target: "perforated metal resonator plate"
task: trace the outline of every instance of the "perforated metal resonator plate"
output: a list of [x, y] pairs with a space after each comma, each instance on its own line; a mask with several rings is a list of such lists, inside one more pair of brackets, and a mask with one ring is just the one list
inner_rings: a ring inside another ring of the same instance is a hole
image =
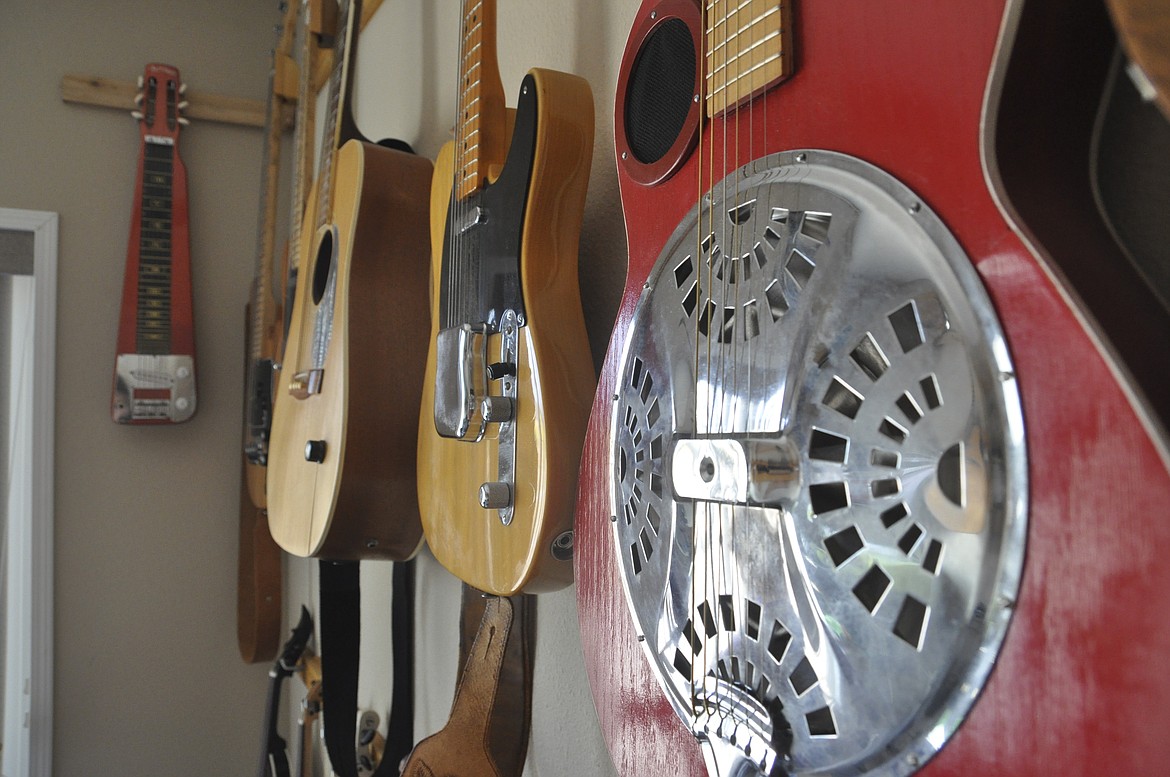
[[1023, 562], [1026, 514], [1026, 466], [1020, 405], [1008, 353], [991, 305], [966, 255], [935, 215], [896, 179], [859, 160], [827, 151], [775, 154], [729, 176], [686, 216], [657, 262], [638, 302], [622, 360], [611, 435], [614, 540], [632, 613], [653, 667], [676, 711], [700, 740], [713, 773], [878, 774], [907, 774], [926, 761], [954, 732], [985, 681], [1006, 630]]

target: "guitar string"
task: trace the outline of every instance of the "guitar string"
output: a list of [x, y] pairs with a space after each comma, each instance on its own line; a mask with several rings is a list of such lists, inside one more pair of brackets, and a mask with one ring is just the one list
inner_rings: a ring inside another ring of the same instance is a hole
[[[699, 230], [700, 239], [709, 228], [710, 234], [706, 240], [708, 253], [714, 249], [715, 145], [715, 135], [717, 128], [711, 111], [708, 161], [707, 227]], [[707, 603], [711, 597], [713, 569], [711, 554], [712, 538], [710, 534], [711, 502], [705, 499], [702, 503], [703, 519], [703, 552], [702, 602]], [[710, 256], [705, 258], [699, 254], [702, 295], [699, 295], [696, 313], [697, 327], [701, 334], [701, 320], [709, 308], [711, 288], [710, 279]], [[709, 413], [706, 406], [708, 398], [699, 391], [701, 374], [696, 363], [696, 413], [702, 412], [702, 425], [696, 431], [700, 433], [709, 433]], [[710, 655], [708, 627], [705, 622], [702, 627], [705, 638], [702, 672], [705, 676]], [[708, 23], [707, 15], [712, 9], [706, 7], [704, 15], [704, 39], [709, 51], [704, 55], [708, 57], [714, 30], [707, 31]], [[707, 353], [704, 367], [710, 367], [710, 343], [708, 338], [706, 345]], [[704, 687], [704, 703], [708, 704]], [[705, 102], [702, 110], [707, 111], [708, 107]], [[703, 279], [704, 264], [707, 271]], [[700, 188], [700, 196], [705, 189]], [[700, 205], [700, 215], [704, 211]], [[702, 222], [701, 216], [699, 222], [701, 228]], [[709, 386], [709, 378], [705, 383]]]
[[[340, 133], [338, 127], [341, 80], [349, 42], [350, 3], [345, 2], [341, 4], [338, 29], [343, 31], [334, 53], [335, 61], [330, 76], [328, 109], [319, 152], [317, 181], [318, 185], [315, 207], [314, 234], [309, 243], [310, 247], [315, 246], [317, 233], [330, 221], [331, 213], [333, 164]], [[307, 294], [300, 295], [304, 303], [297, 337], [299, 345], [297, 362], [303, 363], [306, 328], [305, 324], [310, 322], [308, 363], [311, 369], [324, 367], [325, 334], [322, 319], [324, 306], [319, 306], [310, 318], [307, 310], [310, 298]], [[311, 289], [320, 255], [311, 258], [311, 277], [299, 279], [299, 283], [309, 283]], [[300, 372], [300, 364], [292, 365], [295, 374]]]
[[[467, 145], [472, 134], [480, 136], [479, 105], [481, 76], [471, 81], [472, 68], [482, 71], [481, 65], [469, 62], [474, 52], [482, 50], [483, 26], [482, 0], [469, 4], [464, 0], [460, 25], [460, 50], [458, 79], [456, 91], [456, 161], [453, 185], [454, 213], [451, 220], [453, 249], [449, 269], [449, 285], [453, 308], [449, 309], [447, 325], [459, 323], [460, 319], [456, 314], [464, 310], [468, 300], [476, 293], [471, 279], [464, 276], [468, 269], [474, 270], [474, 263], [465, 255], [472, 245], [465, 230], [471, 207], [471, 197], [477, 187], [479, 154], [477, 141], [475, 148]], [[473, 101], [477, 107], [473, 114], [471, 107]], [[476, 171], [468, 170], [474, 164]], [[474, 150], [474, 157], [469, 153]]]
[[[700, 315], [702, 290], [702, 220], [704, 125], [706, 92], [703, 74], [706, 70], [703, 61], [706, 50], [706, 32], [702, 19], [706, 17], [704, 11], [700, 22], [699, 56], [699, 76], [696, 86], [698, 90], [698, 126], [696, 200], [696, 221], [694, 259], [697, 265], [694, 289], [695, 308], [694, 315], [692, 368], [694, 373], [696, 401], [698, 399], [699, 329], [698, 323]], [[689, 613], [692, 624], [697, 610], [697, 599], [695, 555], [698, 551], [699, 508], [701, 503], [692, 500], [691, 534], [690, 538], [692, 558], [691, 564]], [[691, 662], [689, 675], [692, 712], [697, 714], [699, 702], [696, 686], [696, 661]], [[697, 424], [698, 400], [694, 403], [695, 413], [695, 433], [699, 431]], [[696, 633], [692, 626], [692, 634]]]
[[443, 257], [447, 271], [444, 286], [444, 297], [448, 304], [448, 311], [442, 326], [448, 327], [452, 324], [455, 301], [455, 288], [461, 236], [457, 228], [459, 221], [461, 184], [464, 172], [462, 168], [461, 137], [465, 128], [462, 103], [463, 73], [465, 69], [465, 60], [467, 28], [466, 24], [468, 8], [467, 3], [463, 1], [459, 20], [458, 49], [459, 58], [456, 73], [454, 131], [454, 143], [452, 157], [452, 192], [449, 206], [452, 211], [447, 221], [451, 228], [449, 244]]
[[[732, 175], [730, 202], [726, 199], [720, 213], [724, 248], [720, 257], [721, 281], [718, 379], [719, 390], [718, 433], [721, 437], [734, 433], [734, 415], [728, 419], [729, 382], [731, 386], [730, 399], [733, 404], [736, 400], [735, 391], [738, 385], [734, 375], [728, 375], [730, 356], [732, 374], [735, 367], [736, 344], [734, 336], [735, 316], [728, 321], [729, 290], [735, 287], [733, 280], [739, 240], [738, 208], [740, 199], [740, 178], [738, 171], [740, 162], [738, 85], [725, 66], [725, 79], [734, 90], [734, 116], [728, 115], [726, 97], [724, 103], [726, 126], [730, 125], [730, 145], [725, 151], [725, 158], [729, 153], [732, 158], [722, 172], [725, 183]], [[720, 648], [720, 655], [725, 650], [731, 655], [733, 627], [737, 622], [735, 611], [736, 570], [734, 564], [734, 530], [737, 505], [721, 505], [718, 525], [720, 574], [719, 587], [720, 613], [724, 620], [722, 635], [726, 635]], [[735, 34], [730, 22], [733, 14], [738, 24], [738, 5], [729, 15], [725, 4], [722, 21], [724, 41], [735, 43]], [[729, 658], [722, 669], [729, 684], [735, 680], [734, 671], [736, 665]], [[734, 704], [725, 709], [724, 720], [735, 715]], [[729, 599], [725, 611], [724, 596]]]

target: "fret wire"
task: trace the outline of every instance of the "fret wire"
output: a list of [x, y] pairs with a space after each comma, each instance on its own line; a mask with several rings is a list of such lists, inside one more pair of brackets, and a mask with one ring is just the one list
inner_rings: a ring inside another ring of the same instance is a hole
[[[708, 52], [708, 56], [727, 45], [740, 34], [754, 26], [761, 23], [770, 16], [781, 12], [781, 6], [773, 6], [745, 24], [735, 31], [730, 33], [722, 33], [722, 38], [718, 44]], [[715, 35], [715, 30], [721, 26], [732, 21], [732, 16], [729, 16], [711, 26], [709, 30], [707, 31], [709, 35]]]
[[480, 85], [481, 81], [478, 79], [472, 82], [468, 82], [467, 87], [461, 93], [461, 97], [468, 94], [471, 90], [476, 88]]
[[[750, 45], [746, 47], [740, 47], [737, 52], [733, 53], [725, 59], [723, 65], [720, 65], [718, 69], [722, 69], [727, 64], [736, 60], [747, 53], [778, 36], [782, 35], [783, 29], [776, 29], [761, 37], [752, 41]], [[714, 59], [714, 52], [709, 52], [707, 60], [710, 64]], [[711, 77], [709, 72], [708, 77]], [[744, 30], [749, 29], [745, 27]]]
[[[709, 29], [714, 29], [714, 28], [736, 16], [744, 9], [753, 4], [757, 0], [742, 0], [738, 6], [724, 14], [722, 18], [712, 24]], [[717, 5], [725, 5], [728, 3], [715, 0], [706, 6], [706, 11], [714, 11]], [[773, 10], [780, 10], [783, 4], [778, 2], [772, 4], [771, 9], [765, 13], [769, 13]]]
[[714, 88], [707, 93], [710, 96], [726, 90], [733, 85], [737, 86], [741, 84], [745, 77], [755, 71], [765, 67], [770, 64], [780, 59], [780, 55], [772, 55], [772, 56], [749, 69], [732, 80], [722, 84]]

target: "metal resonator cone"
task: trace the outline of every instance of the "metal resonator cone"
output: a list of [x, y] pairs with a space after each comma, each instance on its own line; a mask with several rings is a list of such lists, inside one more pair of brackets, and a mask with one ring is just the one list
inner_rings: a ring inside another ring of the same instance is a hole
[[638, 303], [620, 368], [612, 434], [614, 540], [632, 613], [653, 666], [675, 710], [702, 742], [712, 774], [907, 774], [926, 761], [952, 735], [985, 681], [1005, 632], [1021, 571], [1025, 539], [1026, 469], [1022, 422], [1014, 375], [994, 311], [967, 257], [940, 221], [899, 182], [860, 160], [825, 151], [776, 154], [728, 177], [683, 220], [655, 266]]

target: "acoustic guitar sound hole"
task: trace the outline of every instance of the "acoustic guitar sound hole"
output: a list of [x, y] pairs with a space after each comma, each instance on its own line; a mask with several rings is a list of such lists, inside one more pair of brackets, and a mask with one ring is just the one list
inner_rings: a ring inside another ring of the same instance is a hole
[[314, 305], [320, 305], [327, 288], [333, 257], [333, 240], [331, 232], [326, 232], [320, 242], [314, 267], [311, 290]]

